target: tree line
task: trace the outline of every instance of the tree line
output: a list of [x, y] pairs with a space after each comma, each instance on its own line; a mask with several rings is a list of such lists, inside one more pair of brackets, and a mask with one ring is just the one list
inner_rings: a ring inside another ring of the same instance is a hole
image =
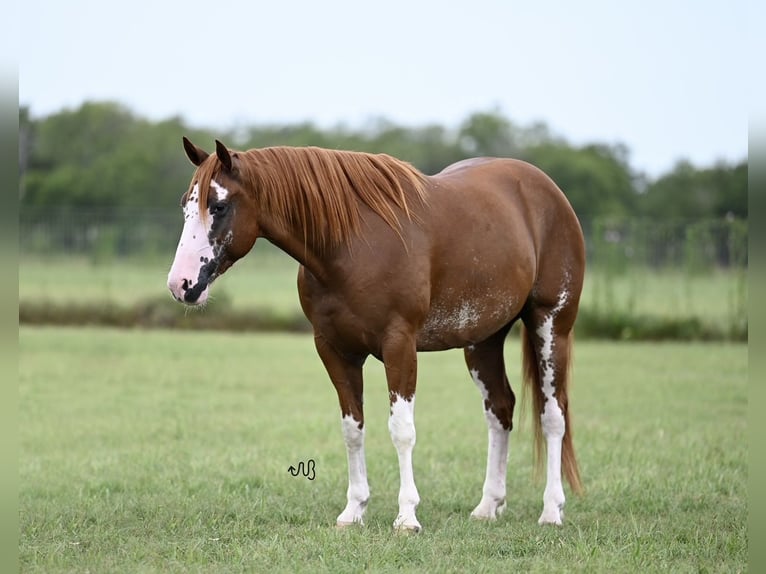
[[54, 211], [98, 210], [102, 213], [122, 213], [134, 209], [174, 210], [188, 185], [193, 170], [181, 149], [181, 135], [210, 148], [215, 137], [238, 149], [279, 145], [308, 146], [386, 153], [404, 159], [426, 173], [436, 173], [449, 164], [468, 157], [485, 156], [515, 157], [533, 163], [550, 175], [564, 191], [581, 219], [628, 215], [659, 219], [747, 218], [747, 160], [699, 167], [680, 160], [672, 170], [652, 180], [634, 170], [629, 163], [629, 150], [622, 144], [592, 144], [576, 146], [557, 136], [543, 122], [522, 127], [495, 110], [473, 112], [454, 128], [439, 125], [403, 126], [378, 118], [356, 129], [341, 125], [323, 129], [309, 122], [286, 125], [248, 125], [221, 132], [189, 126], [180, 116], [154, 122], [139, 116], [121, 104], [112, 102], [90, 102], [40, 118], [33, 118], [28, 107], [19, 108], [20, 217], [32, 222], [38, 214]]

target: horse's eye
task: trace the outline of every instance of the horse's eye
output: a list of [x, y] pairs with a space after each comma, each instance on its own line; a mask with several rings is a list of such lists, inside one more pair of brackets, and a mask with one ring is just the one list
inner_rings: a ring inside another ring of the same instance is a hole
[[224, 203], [220, 202], [222, 203], [217, 203], [212, 206], [212, 211], [213, 215], [221, 215], [223, 214], [227, 211], [228, 207], [228, 203]]

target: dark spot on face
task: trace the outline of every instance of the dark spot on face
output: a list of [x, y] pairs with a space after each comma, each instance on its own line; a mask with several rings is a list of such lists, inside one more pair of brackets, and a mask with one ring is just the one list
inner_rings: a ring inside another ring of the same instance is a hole
[[184, 291], [184, 301], [190, 303], [196, 301], [202, 293], [207, 287], [218, 275], [219, 263], [215, 258], [211, 261], [207, 262], [200, 268], [197, 283], [192, 286], [189, 282], [190, 288]]

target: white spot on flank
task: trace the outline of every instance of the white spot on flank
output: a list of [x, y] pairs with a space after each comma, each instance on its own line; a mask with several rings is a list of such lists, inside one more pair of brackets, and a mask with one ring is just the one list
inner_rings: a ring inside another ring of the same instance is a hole
[[429, 314], [424, 325], [424, 330], [439, 332], [459, 331], [476, 326], [481, 318], [480, 310], [472, 301], [465, 301], [455, 310], [438, 307], [434, 307]]
[[473, 326], [477, 324], [480, 318], [480, 315], [476, 306], [469, 302], [464, 302], [458, 311], [456, 318], [457, 325], [459, 329], [462, 329], [469, 326]]

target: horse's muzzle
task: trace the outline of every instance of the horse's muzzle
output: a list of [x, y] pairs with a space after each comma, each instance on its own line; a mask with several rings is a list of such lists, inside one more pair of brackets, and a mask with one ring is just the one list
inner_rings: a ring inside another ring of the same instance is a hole
[[189, 305], [200, 305], [205, 303], [208, 299], [209, 287], [209, 282], [199, 282], [192, 284], [189, 279], [169, 277], [167, 284], [169, 290], [174, 299], [179, 302]]
[[209, 287], [218, 275], [220, 266], [218, 260], [212, 259], [199, 268], [196, 282], [187, 277], [185, 278], [180, 275], [171, 274], [168, 279], [168, 287], [175, 299], [186, 304], [193, 305], [200, 305], [207, 301], [209, 291]]

